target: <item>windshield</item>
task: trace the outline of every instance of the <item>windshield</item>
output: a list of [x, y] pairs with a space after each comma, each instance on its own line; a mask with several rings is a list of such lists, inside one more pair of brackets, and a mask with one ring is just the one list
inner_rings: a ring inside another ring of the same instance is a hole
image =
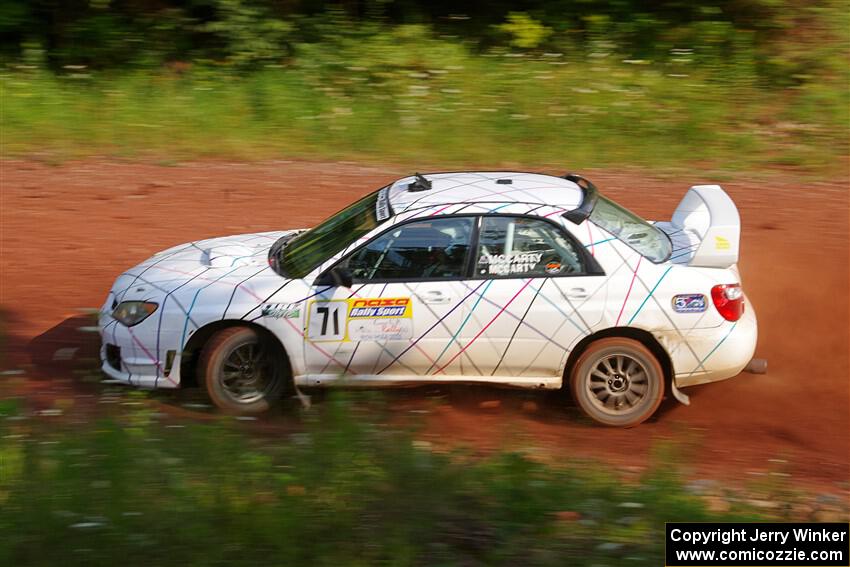
[[379, 223], [376, 210], [376, 203], [378, 196], [377, 192], [367, 196], [334, 215], [315, 227], [297, 236], [283, 246], [280, 252], [279, 264], [282, 275], [293, 278], [305, 277], [309, 272], [354, 241], [375, 228]]
[[590, 220], [653, 262], [658, 263], [664, 262], [669, 258], [672, 251], [672, 245], [666, 234], [628, 210], [600, 195], [596, 204], [590, 216]]

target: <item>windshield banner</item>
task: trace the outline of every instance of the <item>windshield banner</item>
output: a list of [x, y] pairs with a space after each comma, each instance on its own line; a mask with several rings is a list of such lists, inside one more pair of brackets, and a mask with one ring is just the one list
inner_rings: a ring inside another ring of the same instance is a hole
[[392, 213], [389, 201], [389, 186], [387, 186], [380, 190], [379, 190], [376, 202], [376, 216], [378, 221], [381, 222], [387, 220], [392, 214]]

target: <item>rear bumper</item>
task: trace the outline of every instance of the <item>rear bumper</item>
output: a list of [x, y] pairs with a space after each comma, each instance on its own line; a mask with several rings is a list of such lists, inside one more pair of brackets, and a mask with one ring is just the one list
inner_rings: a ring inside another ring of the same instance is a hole
[[744, 315], [737, 322], [725, 324], [716, 329], [694, 331], [687, 335], [689, 358], [688, 362], [683, 364], [674, 364], [676, 372], [675, 379], [676, 386], [680, 388], [724, 380], [738, 375], [752, 359], [755, 352], [758, 333], [757, 318], [752, 305], [747, 298]]

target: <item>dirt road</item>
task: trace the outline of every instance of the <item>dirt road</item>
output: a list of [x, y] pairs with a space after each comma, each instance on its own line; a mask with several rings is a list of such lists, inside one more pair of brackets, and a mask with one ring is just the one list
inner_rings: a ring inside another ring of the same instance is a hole
[[[745, 288], [756, 307], [761, 328], [757, 356], [769, 359], [769, 375], [742, 375], [726, 382], [690, 389], [691, 407], [669, 403], [657, 418], [633, 430], [604, 429], [590, 425], [552, 396], [481, 389], [445, 389], [439, 409], [426, 413], [426, 435], [436, 444], [463, 445], [485, 451], [499, 446], [536, 447], [551, 458], [598, 457], [618, 465], [641, 467], [658, 440], [686, 441], [693, 472], [740, 480], [777, 472], [805, 482], [846, 487], [850, 474], [850, 378], [848, 354], [848, 181], [802, 182], [792, 175], [773, 173], [758, 181], [738, 177], [722, 183], [739, 206], [743, 224], [741, 269]], [[7, 160], [2, 165], [0, 299], [11, 352], [6, 366], [23, 364], [20, 346], [75, 314], [74, 308], [99, 306], [116, 274], [160, 250], [181, 242], [219, 235], [309, 226], [363, 194], [407, 172], [402, 170], [335, 163], [280, 162], [253, 164], [215, 162], [165, 166], [98, 161], [71, 162], [58, 166]], [[718, 181], [695, 174], [674, 180], [610, 171], [583, 171], [606, 193], [648, 218], [667, 219], [689, 185]], [[400, 413], [425, 411], [433, 406], [428, 389], [393, 396], [393, 405]], [[45, 383], [28, 384], [24, 378], [23, 390], [36, 393]]]

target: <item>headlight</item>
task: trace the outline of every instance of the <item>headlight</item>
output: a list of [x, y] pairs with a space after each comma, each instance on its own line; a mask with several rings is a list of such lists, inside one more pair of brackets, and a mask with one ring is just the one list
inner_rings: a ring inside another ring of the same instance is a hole
[[136, 325], [155, 312], [158, 307], [157, 303], [138, 301], [123, 301], [112, 311], [112, 317], [128, 327]]

